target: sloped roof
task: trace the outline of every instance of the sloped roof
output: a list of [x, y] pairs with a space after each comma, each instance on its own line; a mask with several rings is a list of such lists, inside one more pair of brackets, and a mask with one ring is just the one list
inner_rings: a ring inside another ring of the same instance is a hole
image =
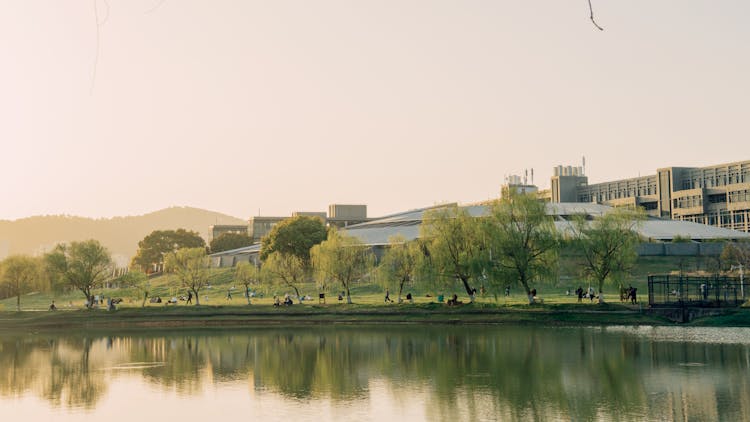
[[[342, 230], [348, 234], [359, 238], [363, 243], [373, 246], [389, 244], [388, 240], [391, 236], [400, 235], [407, 240], [412, 240], [419, 237], [419, 231], [425, 211], [438, 207], [428, 207], [391, 215], [380, 219], [375, 219], [368, 222], [350, 226]], [[727, 239], [750, 239], [750, 234], [738, 231], [690, 222], [652, 218], [640, 223], [636, 230], [641, 237], [654, 240], [670, 241], [677, 237], [688, 238], [699, 241], [704, 240]], [[547, 203], [547, 214], [558, 217], [584, 214], [595, 218], [601, 216], [615, 209], [606, 205], [583, 203]], [[489, 210], [486, 205], [470, 205], [460, 207], [466, 210], [472, 217], [488, 216]], [[562, 233], [570, 231], [570, 222], [559, 217], [554, 223], [557, 230]]]

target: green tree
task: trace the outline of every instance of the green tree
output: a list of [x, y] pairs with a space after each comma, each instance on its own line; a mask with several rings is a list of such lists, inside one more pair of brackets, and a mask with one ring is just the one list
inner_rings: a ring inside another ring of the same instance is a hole
[[211, 253], [216, 253], [248, 246], [253, 245], [253, 240], [247, 233], [236, 233], [228, 232], [222, 234], [210, 242], [210, 247]]
[[422, 225], [420, 229], [422, 238], [426, 241], [426, 252], [429, 257], [428, 261], [439, 278], [449, 281], [459, 280], [472, 301], [475, 297], [475, 289], [471, 286], [470, 281], [482, 275], [482, 271], [486, 264], [486, 255], [483, 248], [483, 237], [481, 223], [477, 218], [471, 216], [466, 209], [455, 206], [433, 209], [425, 213]]
[[420, 261], [423, 256], [423, 252], [417, 241], [407, 242], [404, 237], [400, 235], [389, 237], [389, 246], [382, 258], [378, 267], [378, 277], [385, 288], [397, 288], [398, 303], [402, 302], [401, 296], [405, 285], [414, 281]]
[[122, 287], [134, 288], [138, 294], [138, 298], [142, 298], [142, 307], [145, 307], [145, 303], [149, 295], [151, 286], [148, 275], [136, 269], [134, 269], [120, 276], [116, 281], [119, 281]]
[[293, 289], [300, 303], [302, 303], [302, 297], [299, 290], [300, 284], [304, 282], [306, 277], [307, 272], [302, 260], [295, 255], [279, 252], [273, 252], [266, 260], [262, 268], [264, 279], [270, 281], [276, 286]]
[[236, 281], [245, 287], [245, 294], [249, 306], [251, 304], [250, 295], [250, 285], [259, 285], [261, 282], [261, 272], [256, 264], [245, 261], [241, 261], [235, 267], [235, 274], [234, 276]]
[[529, 303], [534, 303], [529, 283], [554, 269], [558, 260], [559, 238], [551, 216], [547, 215], [544, 203], [536, 199], [534, 195], [510, 192], [501, 199], [490, 203], [490, 214], [485, 222], [487, 236], [494, 272], [505, 278], [517, 281], [524, 289], [529, 299]]
[[305, 267], [309, 269], [310, 263], [310, 252], [311, 248], [325, 240], [327, 235], [327, 230], [324, 222], [321, 218], [308, 216], [297, 216], [285, 220], [274, 226], [266, 237], [262, 239], [260, 258], [265, 261], [273, 252], [280, 252], [284, 254], [291, 254], [300, 259]]
[[26, 294], [43, 287], [41, 273], [41, 267], [38, 259], [22, 255], [13, 255], [0, 262], [0, 284], [8, 294], [10, 296], [16, 296], [17, 311], [21, 311], [21, 295]]
[[641, 211], [619, 208], [596, 218], [592, 221], [588, 221], [584, 216], [578, 216], [572, 223], [574, 244], [583, 257], [583, 272], [597, 282], [600, 304], [604, 301], [602, 296], [603, 286], [606, 281], [623, 274], [630, 270], [637, 258], [637, 246], [640, 238], [635, 230], [639, 222], [645, 219], [645, 214]]
[[731, 266], [742, 265], [747, 273], [750, 263], [750, 242], [744, 241], [740, 242], [728, 242], [724, 247], [720, 256], [720, 260], [724, 268], [728, 270]]
[[196, 300], [195, 306], [200, 305], [199, 291], [209, 282], [209, 260], [204, 247], [197, 247], [195, 248], [182, 248], [174, 252], [168, 253], [165, 258], [165, 269], [169, 272], [174, 273], [180, 281], [182, 286], [192, 291]]
[[180, 229], [175, 230], [157, 230], [148, 235], [137, 244], [139, 248], [135, 256], [132, 260], [132, 265], [140, 267], [143, 272], [152, 272], [152, 267], [164, 263], [164, 257], [168, 254], [176, 251], [182, 248], [192, 248], [205, 247], [205, 242], [197, 232]]
[[50, 275], [61, 283], [81, 291], [86, 297], [87, 307], [94, 303], [92, 291], [97, 288], [101, 288], [104, 282], [110, 278], [112, 269], [112, 261], [108, 250], [95, 239], [85, 241], [59, 245], [51, 252], [46, 255], [45, 259]]
[[339, 284], [344, 289], [348, 303], [352, 304], [350, 289], [353, 283], [359, 281], [367, 275], [374, 266], [375, 258], [371, 249], [356, 238], [339, 232], [333, 229], [329, 231], [328, 239], [313, 247], [310, 252], [311, 259], [319, 286], [326, 286], [329, 281]]

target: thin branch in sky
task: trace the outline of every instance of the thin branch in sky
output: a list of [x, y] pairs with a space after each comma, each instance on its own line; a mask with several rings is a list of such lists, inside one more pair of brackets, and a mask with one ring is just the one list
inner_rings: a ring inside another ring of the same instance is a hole
[[107, 0], [102, 0], [106, 8], [106, 14], [104, 18], [100, 22], [98, 8], [97, 6], [98, 0], [93, 0], [93, 6], [95, 18], [96, 32], [95, 54], [92, 74], [90, 92], [90, 96], [93, 92], [96, 77], [99, 58], [100, 44], [100, 27], [105, 24], [109, 17], [110, 7]]
[[605, 30], [603, 28], [597, 24], [594, 18], [593, 10], [591, 2], [591, 0], [588, 0], [588, 2], [590, 10], [590, 18], [594, 26], [601, 31]]
[[150, 9], [143, 13], [148, 14], [153, 12], [162, 6], [166, 1], [167, 0], [161, 0], [157, 3]]

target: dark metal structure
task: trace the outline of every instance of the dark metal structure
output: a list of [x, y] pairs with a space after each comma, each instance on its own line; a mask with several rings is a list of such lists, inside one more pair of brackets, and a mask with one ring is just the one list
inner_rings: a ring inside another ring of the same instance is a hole
[[[672, 275], [649, 275], [648, 283], [649, 307], [736, 307], [745, 302], [745, 288], [750, 286], [744, 286], [740, 278], [717, 275], [702, 276]], [[750, 291], [746, 293], [750, 295]]]

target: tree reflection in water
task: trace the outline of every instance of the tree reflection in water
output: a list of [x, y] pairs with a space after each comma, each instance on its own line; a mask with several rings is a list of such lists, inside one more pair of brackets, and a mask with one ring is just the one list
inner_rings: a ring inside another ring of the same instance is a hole
[[[600, 328], [408, 326], [373, 327], [369, 326], [322, 327], [305, 326], [294, 328], [259, 328], [239, 330], [152, 332], [109, 336], [4, 335], [0, 341], [0, 395], [7, 399], [30, 393], [49, 401], [53, 406], [94, 408], [107, 391], [107, 386], [123, 373], [138, 374], [145, 383], [190, 397], [210, 386], [248, 381], [252, 389], [301, 400], [366, 401], [374, 385], [381, 386], [402, 406], [423, 406], [427, 415], [434, 420], [477, 419], [491, 415], [507, 419], [581, 419], [651, 417], [658, 419], [697, 419], [746, 420], [750, 412], [750, 382], [747, 377], [750, 344], [713, 344], [655, 341], [646, 336], [607, 332]], [[413, 401], [417, 391], [422, 402]]]

